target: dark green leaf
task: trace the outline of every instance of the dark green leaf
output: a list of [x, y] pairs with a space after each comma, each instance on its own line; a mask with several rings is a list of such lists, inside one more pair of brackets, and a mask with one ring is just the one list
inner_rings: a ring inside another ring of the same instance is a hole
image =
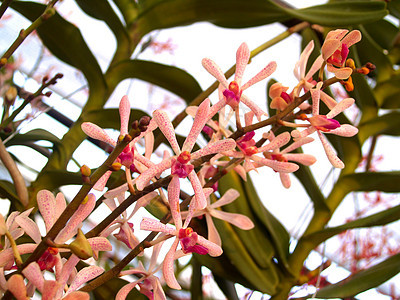
[[13, 137], [9, 142], [7, 142], [6, 146], [17, 145], [27, 142], [43, 140], [48, 141], [54, 144], [56, 144], [60, 143], [60, 139], [48, 131], [43, 129], [35, 129], [30, 131], [23, 134], [18, 134]]
[[228, 280], [221, 277], [216, 274], [213, 273], [213, 277], [218, 286], [224, 294], [228, 300], [239, 300], [235, 287], [234, 282]]
[[81, 9], [90, 16], [97, 19], [102, 20], [107, 24], [117, 38], [123, 36], [128, 37], [128, 34], [124, 26], [119, 18], [107, 0], [98, 0], [94, 1], [88, 0], [76, 0]]
[[139, 30], [142, 36], [154, 30], [192, 24], [196, 22], [207, 21], [223, 27], [238, 28], [257, 26], [261, 25], [268, 24], [287, 19], [288, 15], [283, 11], [270, 3], [270, 1], [262, 0], [250, 0], [246, 1], [238, 0], [167, 0], [165, 1], [154, 1], [152, 6], [146, 6], [145, 10], [140, 13], [136, 22]]
[[82, 177], [80, 173], [75, 173], [63, 170], [52, 170], [50, 171], [43, 171], [42, 175], [45, 181], [46, 179], [47, 184], [46, 188], [49, 190], [53, 190], [61, 186], [68, 185], [81, 185], [83, 184]]
[[330, 2], [326, 4], [311, 7], [303, 9], [297, 9], [281, 8], [287, 13], [293, 17], [305, 21], [325, 26], [338, 27], [361, 24], [376, 21], [382, 19], [388, 12], [385, 3], [378, 1], [348, 1], [344, 2]]
[[317, 298], [322, 298], [326, 299], [331, 298], [345, 298], [357, 295], [362, 292], [378, 286], [396, 275], [400, 272], [400, 254], [397, 254], [376, 265], [365, 270], [363, 270], [335, 284], [326, 287], [319, 290], [317, 294]]
[[392, 0], [388, 2], [388, 7], [390, 14], [396, 17], [396, 18], [400, 18], [400, 0]]
[[376, 96], [379, 107], [386, 109], [400, 109], [400, 75], [396, 75], [383, 82], [378, 83], [374, 91]]
[[16, 193], [15, 188], [13, 183], [5, 180], [0, 180], [0, 197], [6, 199], [10, 199], [12, 202], [17, 203], [19, 202], [19, 198]]
[[[67, 21], [57, 13], [56, 14], [43, 23], [37, 30], [40, 37], [47, 48], [56, 56], [63, 61], [82, 71], [84, 74], [91, 88], [102, 88], [105, 84], [101, 69], [97, 61], [84, 40], [78, 28]], [[14, 1], [11, 6], [30, 20], [33, 21], [39, 17], [44, 11], [46, 6], [38, 3], [22, 1]]]
[[136, 78], [159, 86], [175, 94], [184, 99], [188, 103], [194, 99], [202, 90], [199, 84], [191, 75], [179, 68], [149, 61], [137, 60], [131, 60], [127, 61], [124, 61], [114, 66], [109, 72], [109, 76], [113, 82], [117, 83], [127, 78]]
[[369, 227], [378, 226], [382, 226], [398, 220], [400, 219], [400, 205], [399, 205], [386, 210], [372, 215], [349, 222], [340, 226], [328, 228], [311, 234], [302, 238], [311, 240], [315, 243], [318, 244], [346, 230], [357, 228]]
[[400, 112], [393, 112], [378, 117], [362, 124], [359, 127], [359, 137], [361, 142], [365, 141], [368, 137], [378, 135], [387, 135], [400, 136]]
[[383, 19], [376, 22], [363, 25], [364, 29], [368, 32], [369, 36], [383, 49], [390, 50], [393, 46], [396, 38], [400, 30], [390, 22]]

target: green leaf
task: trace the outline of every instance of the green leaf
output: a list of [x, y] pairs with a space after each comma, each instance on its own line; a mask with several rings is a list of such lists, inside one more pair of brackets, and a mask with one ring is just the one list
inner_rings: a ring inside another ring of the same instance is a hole
[[7, 142], [6, 145], [7, 147], [13, 145], [19, 145], [27, 142], [43, 140], [48, 141], [54, 144], [58, 144], [60, 143], [60, 139], [59, 138], [48, 131], [43, 129], [35, 129], [30, 131], [23, 134], [19, 134], [15, 135], [12, 139]]
[[[78, 28], [67, 21], [57, 13], [43, 23], [37, 30], [40, 37], [47, 48], [58, 58], [68, 64], [82, 71], [87, 79], [91, 89], [104, 87], [105, 84], [101, 69], [97, 61], [84, 40]], [[46, 6], [38, 3], [23, 1], [14, 1], [11, 6], [11, 7], [19, 12], [32, 21], [38, 18], [44, 11]]]
[[330, 2], [326, 4], [314, 6], [303, 9], [292, 9], [281, 7], [285, 12], [295, 18], [324, 26], [339, 27], [362, 24], [379, 20], [386, 16], [388, 12], [385, 3], [378, 1], [346, 1], [344, 2]]
[[400, 272], [400, 254], [396, 254], [380, 263], [365, 270], [363, 270], [335, 284], [320, 289], [317, 294], [317, 298], [322, 298], [326, 299], [331, 298], [345, 298], [354, 296], [362, 292], [378, 286], [396, 275]]
[[52, 170], [50, 171], [45, 171], [41, 173], [43, 178], [47, 183], [46, 188], [51, 191], [61, 186], [68, 185], [81, 185], [83, 184], [82, 177], [79, 171], [78, 173], [71, 172], [64, 170]]
[[234, 282], [228, 280], [221, 277], [214, 273], [213, 272], [213, 277], [215, 281], [220, 289], [229, 300], [239, 300], [235, 287]]
[[192, 24], [198, 22], [207, 21], [220, 26], [232, 28], [240, 28], [264, 25], [287, 19], [288, 15], [283, 11], [272, 4], [271, 1], [261, 0], [250, 0], [246, 1], [238, 0], [167, 0], [163, 1], [152, 1], [152, 5], [145, 8], [139, 15], [135, 23], [142, 36], [154, 30]]
[[303, 239], [310, 240], [317, 244], [319, 244], [328, 239], [346, 230], [358, 228], [370, 227], [377, 226], [382, 226], [398, 220], [400, 219], [400, 205], [399, 205], [378, 213], [349, 222], [340, 226], [328, 228], [311, 234], [303, 237]]
[[397, 27], [390, 22], [384, 19], [383, 19], [376, 22], [363, 25], [363, 27], [368, 33], [372, 40], [377, 43], [380, 47], [384, 49], [389, 50], [393, 47], [394, 43], [399, 31]]
[[369, 121], [359, 125], [359, 137], [362, 144], [368, 137], [378, 135], [385, 135], [400, 136], [400, 112], [392, 112], [378, 117]]
[[107, 0], [98, 0], [94, 1], [88, 0], [76, 0], [77, 3], [82, 10], [87, 14], [92, 17], [105, 22], [112, 31], [117, 38], [124, 36], [128, 39], [128, 34], [124, 26], [112, 7]]
[[11, 182], [4, 180], [0, 180], [0, 197], [5, 199], [9, 199], [11, 202], [16, 203], [20, 203], [19, 198], [16, 193], [14, 184]]
[[378, 83], [374, 91], [379, 107], [386, 109], [400, 109], [400, 100], [398, 96], [400, 92], [400, 75], [396, 75], [383, 82]]
[[136, 78], [159, 86], [177, 95], [182, 98], [188, 103], [203, 91], [197, 81], [189, 74], [183, 70], [176, 67], [161, 64], [149, 61], [139, 60], [127, 60], [117, 64], [112, 68], [108, 74], [111, 81], [117, 83], [127, 78]]
[[400, 0], [392, 0], [388, 2], [388, 7], [390, 14], [396, 17], [396, 18], [400, 18]]

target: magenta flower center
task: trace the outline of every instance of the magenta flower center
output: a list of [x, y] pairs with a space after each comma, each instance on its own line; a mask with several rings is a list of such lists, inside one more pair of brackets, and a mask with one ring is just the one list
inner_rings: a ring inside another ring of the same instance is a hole
[[335, 129], [341, 126], [339, 122], [336, 120], [327, 118], [325, 115], [319, 115], [315, 116], [308, 118], [308, 120], [312, 126], [313, 126], [318, 130], [325, 132]]
[[327, 62], [337, 67], [343, 67], [349, 53], [349, 50], [346, 44], [342, 44], [341, 48], [336, 50], [332, 55], [332, 56], [327, 59]]
[[184, 253], [197, 253], [203, 255], [207, 254], [209, 252], [207, 248], [201, 245], [197, 245], [198, 237], [198, 236], [196, 232], [194, 232], [192, 228], [188, 227], [189, 228], [181, 228], [179, 231], [178, 237], [179, 239]]
[[237, 145], [242, 152], [247, 156], [250, 156], [259, 152], [256, 146], [255, 145], [256, 143], [254, 139], [253, 138], [255, 134], [255, 132], [253, 131], [247, 133], [237, 141]]
[[49, 247], [42, 255], [38, 260], [37, 262], [39, 266], [41, 271], [45, 270], [52, 271], [53, 267], [55, 266], [56, 262], [57, 261], [56, 256], [58, 253], [58, 249], [56, 248]]
[[133, 164], [134, 160], [134, 150], [133, 146], [132, 149], [129, 145], [125, 147], [123, 151], [118, 157], [119, 162], [123, 165], [128, 168]]
[[236, 109], [238, 106], [242, 92], [237, 82], [233, 81], [229, 84], [229, 88], [223, 91], [223, 95], [226, 97], [226, 103], [232, 107], [232, 109]]
[[175, 160], [173, 157], [172, 161], [171, 172], [172, 175], [176, 175], [180, 178], [186, 178], [190, 172], [194, 170], [194, 166], [190, 164], [186, 164], [190, 161], [191, 157], [190, 153], [186, 151], [183, 151]]

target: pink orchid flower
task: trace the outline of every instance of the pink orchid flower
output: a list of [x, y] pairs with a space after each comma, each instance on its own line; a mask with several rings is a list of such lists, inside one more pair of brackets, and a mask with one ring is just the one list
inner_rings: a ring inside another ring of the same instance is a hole
[[120, 272], [120, 277], [133, 274], [137, 276], [141, 276], [140, 278], [126, 285], [120, 289], [116, 296], [116, 300], [125, 300], [130, 291], [137, 286], [140, 288], [140, 292], [145, 295], [151, 300], [165, 300], [166, 297], [161, 284], [159, 278], [154, 275], [159, 269], [159, 267], [156, 267], [157, 261], [161, 247], [163, 243], [162, 242], [153, 246], [153, 250], [148, 269], [147, 272], [140, 260], [137, 268], [124, 271]]
[[221, 69], [215, 62], [208, 58], [203, 58], [202, 63], [203, 67], [222, 84], [225, 89], [223, 92], [225, 98], [219, 101], [223, 103], [231, 106], [233, 110], [237, 110], [239, 103], [241, 102], [250, 108], [256, 116], [259, 121], [266, 113], [246, 96], [242, 94], [244, 90], [256, 83], [270, 76], [276, 70], [276, 62], [271, 62], [249, 81], [242, 85], [242, 79], [244, 71], [250, 59], [250, 52], [246, 43], [242, 43], [238, 49], [236, 55], [236, 70], [234, 79], [232, 82], [228, 83], [227, 79]]
[[[208, 254], [212, 256], [218, 256], [222, 254], [222, 248], [218, 245], [208, 240], [194, 232], [192, 228], [188, 226], [192, 218], [196, 205], [190, 205], [188, 215], [183, 225], [182, 224], [182, 220], [178, 205], [176, 210], [177, 214], [175, 216], [175, 228], [170, 225], [161, 223], [160, 221], [148, 218], [143, 218], [141, 224], [141, 229], [144, 230], [160, 232], [174, 236], [176, 237], [170, 249], [165, 257], [163, 265], [163, 275], [168, 286], [174, 289], [181, 289], [181, 288], [175, 277], [173, 267], [173, 263], [175, 259], [194, 252], [203, 255]], [[181, 250], [177, 251], [177, 249], [179, 242], [181, 246]], [[193, 199], [192, 202], [198, 202]]]
[[139, 176], [136, 181], [136, 186], [138, 190], [143, 190], [150, 180], [167, 169], [171, 168], [172, 179], [168, 187], [168, 198], [173, 216], [176, 216], [175, 209], [179, 204], [179, 197], [180, 187], [179, 178], [188, 178], [193, 188], [197, 201], [197, 206], [201, 208], [206, 206], [206, 201], [201, 184], [197, 176], [191, 161], [199, 158], [203, 156], [228, 150], [233, 149], [236, 144], [234, 140], [230, 139], [221, 140], [214, 143], [210, 143], [205, 147], [195, 152], [191, 153], [198, 136], [206, 123], [209, 110], [209, 98], [201, 103], [197, 112], [191, 129], [181, 149], [178, 144], [173, 126], [167, 115], [164, 111], [156, 110], [153, 114], [153, 118], [171, 146], [176, 155], [172, 157], [165, 158], [162, 162], [148, 169]]
[[337, 115], [354, 104], [354, 99], [350, 98], [344, 99], [333, 107], [328, 114], [324, 116], [319, 114], [319, 105], [321, 92], [322, 82], [319, 82], [315, 89], [311, 89], [312, 103], [312, 112], [313, 116], [305, 119], [310, 122], [310, 126], [303, 131], [293, 130], [292, 133], [293, 138], [297, 139], [305, 137], [315, 132], [316, 131], [320, 139], [328, 159], [335, 168], [344, 168], [344, 164], [337, 156], [325, 137], [321, 132], [335, 134], [340, 136], [349, 137], [356, 135], [358, 131], [357, 127], [347, 124], [341, 124], [336, 120], [332, 119]]
[[[132, 212], [128, 216], [126, 210], [118, 217], [112, 222], [109, 225], [100, 235], [106, 237], [119, 228], [119, 233], [114, 234], [117, 240], [121, 241], [127, 245], [132, 250], [139, 242], [134, 233], [133, 224], [129, 221], [134, 215], [138, 210], [139, 208], [147, 206], [151, 199], [152, 199], [158, 195], [156, 192], [151, 192], [138, 199]], [[125, 200], [125, 194], [128, 190], [128, 184], [126, 183], [116, 188], [105, 193], [104, 196], [106, 199], [102, 201], [113, 211], [117, 206], [122, 204]]]
[[[146, 131], [142, 132], [139, 136], [134, 138], [118, 157], [117, 162], [121, 163], [125, 168], [127, 181], [131, 184], [131, 169], [133, 168], [136, 158], [146, 165], [151, 166], [153, 165], [144, 157], [138, 154], [135, 150], [135, 143], [139, 141], [142, 137], [146, 137], [148, 133], [150, 140], [153, 141], [152, 132], [156, 127], [155, 123], [150, 121], [150, 123]], [[117, 145], [117, 141], [115, 141], [100, 127], [90, 122], [84, 122], [81, 126], [82, 130], [90, 137], [104, 142], [114, 147]], [[128, 132], [128, 125], [130, 114], [130, 103], [128, 97], [124, 96], [121, 100], [119, 106], [120, 120], [121, 124], [120, 129], [120, 138], [123, 138]], [[96, 183], [93, 188], [97, 190], [102, 191], [113, 171], [107, 171]], [[153, 149], [151, 142], [146, 144], [146, 153], [151, 153]]]
[[[245, 172], [240, 171], [238, 175], [244, 174], [244, 176], [248, 172], [257, 168], [261, 166], [267, 166], [273, 169], [274, 171], [288, 173], [294, 172], [298, 169], [297, 165], [289, 162], [285, 162], [269, 159], [256, 155], [265, 151], [269, 151], [282, 146], [289, 142], [290, 138], [290, 134], [282, 134], [275, 138], [273, 141], [266, 145], [261, 147], [255, 147], [256, 142], [253, 138], [256, 132], [252, 131], [245, 134], [245, 135], [238, 139], [236, 143], [240, 151], [230, 150], [223, 153], [224, 155], [235, 158], [244, 158], [243, 167]], [[254, 115], [252, 111], [245, 114], [245, 122], [246, 126], [252, 125], [252, 120]]]
[[[271, 151], [266, 151], [262, 154], [267, 158], [280, 161], [294, 161], [301, 164], [308, 166], [312, 165], [316, 162], [316, 158], [310, 154], [296, 153], [289, 153], [292, 151], [310, 142], [314, 141], [314, 139], [310, 137], [304, 137], [293, 143], [287, 147], [283, 150], [279, 150], [279, 148], [276, 148]], [[291, 186], [291, 182], [289, 174], [283, 172], [279, 172], [280, 177], [282, 184], [285, 188], [289, 188]], [[272, 131], [264, 137], [272, 141], [276, 138]]]
[[350, 46], [360, 41], [361, 39], [361, 32], [357, 30], [349, 31], [345, 29], [338, 29], [329, 32], [326, 37], [324, 42], [321, 48], [322, 57], [327, 64], [328, 71], [334, 73], [338, 79], [347, 79], [352, 73], [352, 69], [344, 66], [348, 55]]
[[[235, 200], [240, 196], [239, 192], [234, 189], [230, 189], [218, 200], [211, 204], [210, 201], [210, 195], [215, 191], [211, 188], [205, 188], [205, 192], [207, 200], [207, 206], [203, 209], [194, 211], [193, 217], [205, 216], [208, 230], [208, 240], [213, 243], [220, 246], [222, 245], [221, 239], [219, 234], [213, 222], [212, 217], [217, 218], [225, 221], [234, 225], [243, 230], [249, 230], [253, 228], [254, 224], [251, 219], [244, 215], [235, 213], [231, 213], [223, 211], [217, 208], [233, 202]], [[186, 212], [182, 212], [182, 217], [185, 218], [188, 214], [187, 210]]]

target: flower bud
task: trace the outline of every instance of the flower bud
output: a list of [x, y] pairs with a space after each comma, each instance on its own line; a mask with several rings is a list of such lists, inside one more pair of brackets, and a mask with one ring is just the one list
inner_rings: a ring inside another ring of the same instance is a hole
[[74, 254], [78, 257], [83, 260], [85, 260], [93, 256], [93, 252], [91, 247], [90, 244], [81, 230], [82, 229], [78, 229], [78, 233], [76, 239], [68, 246], [72, 253]]
[[114, 162], [109, 169], [111, 170], [109, 171], [119, 171], [121, 169], [122, 165], [122, 164], [118, 162]]
[[89, 177], [91, 174], [91, 170], [87, 165], [83, 165], [80, 169], [80, 171], [82, 175], [82, 176]]
[[13, 105], [18, 94], [17, 90], [14, 86], [10, 86], [6, 92], [4, 96], [4, 98], [7, 104], [11, 106], [12, 105]]

